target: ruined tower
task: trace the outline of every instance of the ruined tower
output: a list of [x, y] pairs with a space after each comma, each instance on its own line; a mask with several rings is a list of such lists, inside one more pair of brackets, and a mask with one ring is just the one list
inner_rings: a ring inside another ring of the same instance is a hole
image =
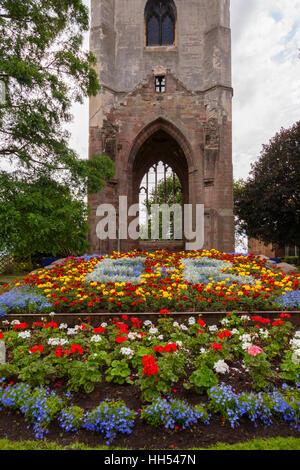
[[98, 194], [88, 195], [92, 213], [90, 219], [91, 231], [89, 236], [93, 253], [161, 248], [171, 249], [185, 249], [185, 240], [153, 241], [122, 239], [99, 239], [96, 232], [98, 222], [97, 207], [102, 204], [113, 204], [118, 209], [119, 196], [127, 196], [129, 205], [138, 202], [141, 183], [148, 170], [159, 161], [171, 168], [176, 174], [181, 184], [182, 200], [185, 204], [204, 204], [205, 215], [204, 248], [230, 252], [234, 249], [232, 142], [232, 106], [230, 0], [91, 0], [91, 21], [90, 48], [97, 59], [97, 67], [101, 88], [97, 96], [90, 99], [90, 131], [89, 154], [110, 155], [115, 164], [115, 178]]

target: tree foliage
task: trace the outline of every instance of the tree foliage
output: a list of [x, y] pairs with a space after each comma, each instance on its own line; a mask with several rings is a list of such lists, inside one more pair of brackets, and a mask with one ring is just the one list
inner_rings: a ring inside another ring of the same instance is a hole
[[89, 227], [87, 223], [88, 207], [83, 201], [74, 197], [66, 186], [52, 180], [45, 176], [39, 176], [30, 182], [18, 179], [13, 175], [1, 174], [0, 179], [0, 251], [8, 251], [21, 258], [25, 259], [39, 253], [55, 256], [77, 255], [84, 253], [88, 246], [86, 236]]
[[235, 200], [235, 213], [239, 220], [240, 230], [246, 232], [249, 237], [258, 239], [266, 243], [272, 243], [281, 246], [288, 244], [300, 246], [300, 121], [288, 129], [283, 129], [272, 138], [268, 145], [264, 145], [259, 159], [252, 166], [249, 178], [245, 181], [240, 181], [234, 186]]
[[0, 79], [5, 85], [5, 102], [0, 105], [0, 165], [9, 164], [16, 168], [21, 166], [23, 172], [28, 177], [35, 173], [47, 172], [54, 179], [58, 177], [66, 183], [71, 184], [82, 191], [96, 192], [102, 187], [103, 179], [111, 177], [113, 169], [111, 159], [97, 156], [89, 161], [78, 158], [77, 153], [69, 147], [69, 135], [64, 126], [72, 120], [71, 107], [74, 102], [82, 103], [84, 98], [96, 94], [99, 89], [99, 81], [94, 67], [96, 62], [94, 55], [82, 49], [83, 35], [89, 28], [88, 10], [81, 0], [1, 0], [0, 7]]

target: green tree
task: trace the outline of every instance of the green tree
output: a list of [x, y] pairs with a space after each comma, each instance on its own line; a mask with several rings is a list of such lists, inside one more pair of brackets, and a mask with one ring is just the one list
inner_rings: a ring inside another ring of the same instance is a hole
[[264, 145], [259, 159], [252, 165], [252, 169], [248, 179], [235, 185], [234, 193], [235, 197], [235, 213], [239, 221], [239, 229], [245, 232], [249, 237], [258, 239], [266, 243], [272, 243], [281, 246], [288, 244], [300, 246], [300, 121], [288, 129], [283, 129], [272, 138], [268, 145]]
[[0, 81], [5, 84], [5, 102], [0, 101], [0, 164], [3, 169], [3, 163], [12, 165], [29, 178], [34, 174], [46, 172], [52, 178], [73, 186], [82, 191], [96, 192], [101, 189], [104, 179], [109, 179], [113, 173], [113, 164], [109, 158], [97, 156], [88, 160], [80, 159], [76, 152], [69, 147], [69, 135], [64, 126], [72, 120], [71, 107], [74, 102], [82, 103], [84, 98], [96, 94], [99, 89], [99, 82], [94, 66], [96, 62], [94, 55], [82, 49], [83, 35], [89, 28], [88, 10], [81, 0], [0, 0]]
[[87, 204], [73, 196], [67, 187], [44, 176], [39, 176], [30, 182], [18, 179], [13, 175], [1, 174], [0, 179], [0, 251], [9, 251], [20, 259], [29, 260], [35, 255], [41, 253], [54, 256], [78, 255], [84, 253], [88, 247], [86, 236], [88, 229], [87, 219], [89, 211]]

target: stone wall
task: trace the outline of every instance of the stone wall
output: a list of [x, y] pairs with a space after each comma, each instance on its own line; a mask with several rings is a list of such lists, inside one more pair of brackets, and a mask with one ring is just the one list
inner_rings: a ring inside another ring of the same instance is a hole
[[[114, 160], [116, 172], [115, 179], [100, 194], [90, 195], [89, 200], [92, 208], [90, 241], [92, 252], [107, 252], [118, 247], [124, 250], [138, 248], [138, 242], [122, 240], [120, 244], [116, 241], [100, 241], [97, 237], [95, 228], [97, 223], [96, 209], [100, 204], [109, 202], [118, 205], [118, 196], [128, 196], [128, 204], [136, 202], [136, 190], [142, 171], [150, 161], [150, 156], [142, 153], [141, 149], [157, 132], [162, 132], [169, 137], [170, 155], [160, 155], [161, 159], [173, 158], [173, 162], [182, 178], [185, 188], [185, 202], [205, 205], [205, 247], [228, 251], [234, 251], [232, 148], [232, 117], [231, 58], [229, 0], [175, 0], [177, 12], [176, 40], [174, 46], [145, 47], [144, 9], [146, 2], [141, 0], [92, 0], [91, 48], [98, 60], [97, 68], [102, 87], [98, 95], [90, 100], [90, 153], [107, 154]], [[166, 76], [167, 85], [165, 93], [156, 93], [154, 83], [157, 74]]]

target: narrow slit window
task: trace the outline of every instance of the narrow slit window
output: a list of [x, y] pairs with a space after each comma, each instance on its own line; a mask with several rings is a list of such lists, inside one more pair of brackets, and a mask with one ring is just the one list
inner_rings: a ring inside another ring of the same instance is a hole
[[166, 77], [164, 76], [156, 76], [155, 79], [155, 89], [157, 93], [164, 93], [166, 90]]

